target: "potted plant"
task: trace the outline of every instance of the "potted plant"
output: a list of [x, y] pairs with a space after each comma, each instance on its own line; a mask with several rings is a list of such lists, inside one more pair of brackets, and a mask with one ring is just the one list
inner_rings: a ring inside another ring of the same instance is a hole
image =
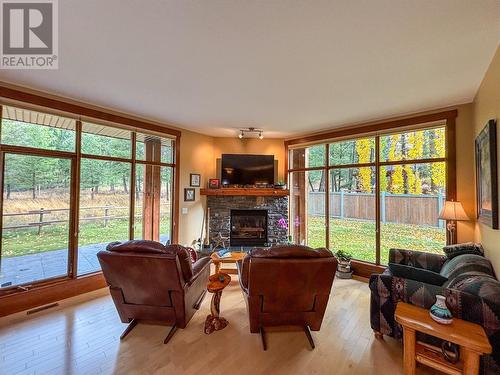
[[352, 277], [351, 262], [352, 256], [350, 253], [340, 250], [339, 250], [335, 253], [335, 257], [337, 258], [338, 263], [337, 272], [337, 276], [340, 278], [345, 279], [349, 279]]

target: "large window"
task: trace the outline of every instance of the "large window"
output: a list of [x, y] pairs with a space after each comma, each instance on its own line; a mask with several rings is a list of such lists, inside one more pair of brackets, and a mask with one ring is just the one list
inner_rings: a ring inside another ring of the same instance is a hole
[[165, 242], [172, 240], [175, 157], [175, 139], [157, 134], [132, 131], [108, 124], [101, 124], [7, 105], [0, 107], [2, 113], [0, 132], [0, 166], [2, 195], [0, 201], [1, 214], [0, 229], [2, 235], [0, 245], [0, 290], [18, 287], [25, 289], [48, 279], [71, 278], [101, 270], [96, 254], [110, 242], [144, 238]]
[[70, 234], [70, 190], [71, 160], [61, 158], [34, 156], [27, 154], [4, 153], [4, 164], [3, 203], [2, 221], [1, 268], [0, 274], [1, 286], [6, 287], [20, 285], [54, 277], [67, 275], [68, 265], [68, 253]]
[[93, 272], [101, 268], [95, 255], [97, 251], [103, 250], [108, 243], [115, 241], [125, 241], [129, 239], [130, 217], [130, 186], [131, 163], [83, 158], [81, 162], [80, 184], [79, 239], [78, 274]]
[[350, 253], [354, 259], [380, 264], [387, 264], [389, 248], [411, 249], [439, 253], [446, 242], [445, 223], [437, 218], [446, 198], [447, 190], [447, 157], [446, 126], [436, 124], [425, 128], [343, 140], [303, 147], [297, 147], [289, 149], [290, 223], [290, 230], [294, 242], [316, 247], [326, 246], [335, 251], [341, 250]]

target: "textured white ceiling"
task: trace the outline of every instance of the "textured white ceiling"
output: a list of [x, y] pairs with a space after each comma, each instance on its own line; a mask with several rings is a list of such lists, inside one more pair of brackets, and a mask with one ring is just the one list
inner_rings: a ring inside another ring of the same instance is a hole
[[211, 135], [237, 136], [236, 128], [252, 126], [264, 128], [266, 136], [281, 137], [472, 101], [500, 40], [500, 0], [494, 0], [311, 0], [250, 1], [246, 0], [162, 0], [65, 0], [59, 2], [60, 35], [59, 71], [0, 71], [0, 79], [164, 122]]

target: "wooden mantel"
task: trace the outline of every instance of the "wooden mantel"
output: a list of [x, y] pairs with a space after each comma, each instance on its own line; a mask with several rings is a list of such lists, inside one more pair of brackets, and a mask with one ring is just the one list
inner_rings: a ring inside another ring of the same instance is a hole
[[222, 188], [218, 189], [200, 189], [200, 194], [209, 196], [275, 196], [280, 197], [289, 195], [289, 190], [285, 189], [261, 188]]

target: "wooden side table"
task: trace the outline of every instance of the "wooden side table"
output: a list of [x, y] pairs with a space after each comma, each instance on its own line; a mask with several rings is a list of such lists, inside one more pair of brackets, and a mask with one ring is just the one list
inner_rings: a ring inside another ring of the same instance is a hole
[[231, 257], [222, 258], [218, 256], [216, 252], [215, 252], [211, 254], [211, 258], [215, 266], [215, 271], [216, 273], [223, 272], [227, 274], [237, 274], [237, 270], [236, 269], [228, 268], [221, 268], [221, 264], [228, 263], [232, 263], [236, 264], [237, 261], [244, 258], [247, 254], [246, 252], [231, 252]]
[[209, 277], [209, 282], [207, 286], [207, 290], [213, 294], [211, 302], [211, 314], [207, 316], [204, 330], [205, 334], [211, 334], [212, 332], [224, 329], [229, 323], [225, 318], [220, 317], [220, 301], [223, 289], [228, 285], [232, 278], [228, 274], [222, 273], [217, 273]]
[[[487, 337], [482, 327], [477, 324], [455, 318], [450, 325], [443, 325], [436, 322], [430, 317], [428, 310], [399, 301], [396, 308], [395, 317], [397, 322], [402, 325], [404, 337], [404, 375], [414, 375], [417, 362], [451, 375], [459, 374], [476, 375], [479, 371], [479, 360], [481, 355], [491, 353], [492, 349]], [[432, 350], [416, 340], [416, 332], [420, 332], [460, 345], [460, 359], [457, 363], [453, 364], [445, 360], [440, 353]]]

